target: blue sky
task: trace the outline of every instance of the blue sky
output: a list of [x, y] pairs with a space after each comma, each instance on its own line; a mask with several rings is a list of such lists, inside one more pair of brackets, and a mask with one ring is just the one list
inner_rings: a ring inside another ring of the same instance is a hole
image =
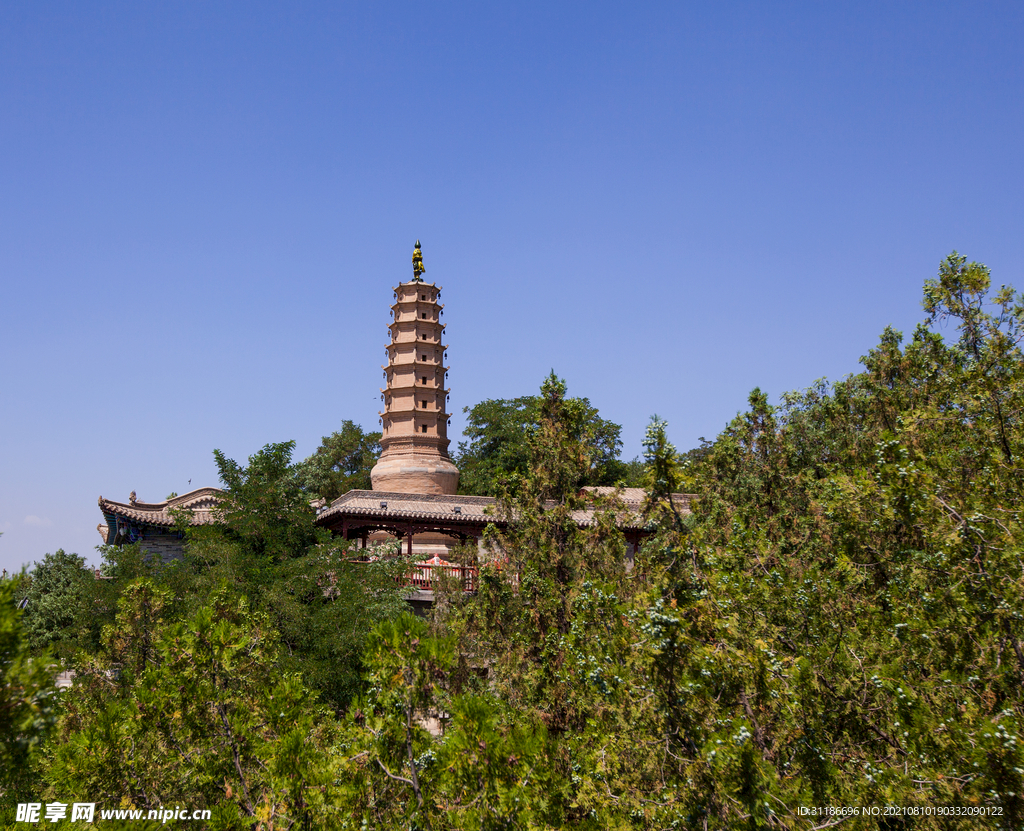
[[680, 450], [719, 433], [757, 385], [773, 395], [851, 373], [887, 324], [909, 331], [920, 318], [921, 284], [953, 248], [992, 267], [995, 282], [1024, 287], [1024, 5], [1017, 3], [176, 3], [6, 3], [0, 12], [0, 566], [13, 570], [59, 547], [96, 559], [97, 497], [157, 499], [216, 481], [213, 448], [241, 461], [267, 443], [294, 439], [301, 459], [345, 418], [375, 428], [392, 285], [409, 278], [413, 242], [422, 239], [427, 278], [444, 286], [455, 436], [463, 426], [462, 408], [484, 399], [533, 393], [551, 367], [623, 428], [626, 457], [637, 455], [649, 415], [664, 416]]

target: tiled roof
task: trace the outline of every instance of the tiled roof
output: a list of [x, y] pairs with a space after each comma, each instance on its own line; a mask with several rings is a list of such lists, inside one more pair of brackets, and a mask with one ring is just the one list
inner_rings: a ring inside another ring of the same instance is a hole
[[[317, 522], [322, 525], [332, 525], [331, 518], [344, 516], [387, 519], [424, 520], [453, 525], [490, 523], [505, 524], [497, 512], [497, 500], [491, 497], [452, 495], [418, 494], [365, 490], [353, 490], [343, 495], [318, 513]], [[640, 488], [589, 487], [582, 489], [588, 494], [600, 497], [618, 497], [623, 504], [619, 511], [618, 525], [623, 529], [641, 530], [647, 526], [641, 515], [646, 492]], [[573, 517], [581, 528], [593, 524], [596, 509], [589, 507], [573, 512]], [[673, 501], [682, 513], [689, 513], [690, 495], [673, 494]]]
[[[606, 486], [587, 486], [581, 489], [581, 496], [593, 495], [599, 497], [609, 497], [616, 496], [628, 505], [645, 503], [648, 497], [647, 491], [642, 488], [621, 488]], [[682, 513], [689, 513], [689, 507], [691, 500], [695, 498], [693, 494], [672, 493], [672, 501]]]
[[[425, 520], [455, 525], [504, 524], [497, 511], [496, 498], [478, 496], [419, 494], [365, 490], [352, 490], [318, 512], [317, 524], [328, 525], [331, 517], [340, 515], [387, 519]], [[99, 506], [104, 514], [122, 517], [135, 523], [153, 526], [172, 527], [177, 524], [171, 512], [175, 510], [192, 511], [192, 524], [209, 524], [216, 521], [215, 510], [221, 490], [207, 486], [159, 503], [123, 503], [99, 497]], [[599, 497], [618, 497], [624, 504], [624, 510], [620, 512], [619, 523], [623, 529], [641, 529], [645, 524], [640, 516], [646, 493], [642, 488], [586, 487], [583, 492]], [[589, 526], [594, 521], [595, 509], [590, 507], [574, 512], [573, 517], [580, 526]], [[689, 513], [690, 495], [673, 494], [673, 500], [682, 513]]]
[[[630, 530], [641, 531], [647, 529], [649, 523], [644, 517], [644, 509], [648, 496], [644, 488], [620, 488], [605, 486], [588, 486], [581, 489], [581, 496], [607, 499], [610, 503], [604, 510], [615, 510], [617, 515], [617, 524], [620, 530]], [[578, 525], [585, 527], [593, 523], [597, 509], [589, 507], [572, 513]], [[689, 504], [692, 496], [685, 494], [672, 494], [672, 501], [681, 514], [686, 514], [690, 512]], [[610, 501], [613, 497], [619, 501], [619, 507]]]
[[647, 497], [647, 492], [642, 488], [619, 488], [608, 486], [587, 486], [582, 489], [583, 495], [593, 494], [591, 495], [606, 497], [616, 495], [623, 501], [627, 503], [641, 503], [645, 501]]
[[[496, 516], [486, 510], [495, 505], [496, 501], [493, 497], [450, 495], [420, 494], [365, 490], [352, 490], [335, 500], [331, 505], [320, 512], [316, 521], [322, 524], [331, 517], [340, 514], [370, 517], [435, 520], [442, 519], [456, 523], [487, 523], [495, 520]], [[386, 507], [381, 507], [381, 503], [386, 503]]]
[[171, 513], [172, 510], [184, 510], [192, 512], [192, 523], [199, 525], [215, 522], [214, 512], [221, 489], [206, 486], [159, 503], [146, 503], [137, 501], [127, 503], [117, 502], [99, 497], [98, 503], [102, 513], [122, 517], [136, 523], [154, 526], [174, 527], [177, 523]]

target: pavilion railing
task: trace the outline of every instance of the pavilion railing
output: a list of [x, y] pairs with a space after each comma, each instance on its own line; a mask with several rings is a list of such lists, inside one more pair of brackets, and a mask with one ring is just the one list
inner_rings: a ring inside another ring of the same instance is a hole
[[[403, 575], [395, 578], [397, 582], [423, 590], [431, 591], [443, 585], [450, 587], [460, 584], [464, 592], [476, 592], [478, 587], [478, 567], [454, 563], [444, 563], [436, 564], [427, 562], [413, 563], [410, 570]], [[348, 561], [357, 565], [366, 564], [366, 560], [352, 559]]]
[[441, 584], [460, 585], [465, 592], [476, 592], [478, 583], [478, 567], [458, 564], [446, 564], [415, 563], [405, 579], [410, 584], [421, 590], [433, 590]]

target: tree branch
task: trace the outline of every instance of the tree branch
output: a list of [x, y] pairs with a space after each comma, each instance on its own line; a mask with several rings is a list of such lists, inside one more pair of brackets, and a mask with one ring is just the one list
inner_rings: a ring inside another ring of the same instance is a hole
[[240, 763], [240, 756], [222, 704], [217, 704], [217, 711], [220, 716], [233, 753], [234, 765], [238, 774], [245, 798], [247, 811], [250, 816], [254, 815], [255, 811], [249, 794], [246, 782]]
[[412, 780], [392, 774], [383, 764], [379, 758], [375, 760], [385, 774], [391, 779], [408, 785], [413, 786]]

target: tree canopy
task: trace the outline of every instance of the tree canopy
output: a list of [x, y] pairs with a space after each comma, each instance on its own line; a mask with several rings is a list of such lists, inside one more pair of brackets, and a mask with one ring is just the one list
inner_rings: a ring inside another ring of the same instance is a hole
[[[527, 475], [543, 407], [543, 397], [535, 395], [509, 399], [491, 399], [463, 409], [468, 416], [464, 434], [468, 439], [459, 443], [455, 461], [460, 470], [460, 491], [469, 494], [494, 496], [500, 492], [503, 484]], [[622, 446], [620, 426], [602, 418], [587, 398], [567, 398], [565, 406], [572, 411], [572, 431], [586, 453], [586, 464], [579, 477], [579, 485], [594, 485], [635, 484], [640, 472], [639, 462], [626, 463], [619, 459]], [[545, 383], [561, 385], [563, 398], [566, 384], [552, 372]]]
[[233, 598], [225, 589], [214, 592], [207, 605], [177, 623], [165, 614], [175, 598], [145, 577], [127, 587], [119, 601], [116, 623], [105, 630], [101, 652], [80, 668], [75, 685], [65, 694], [59, 736], [45, 773], [54, 799], [69, 793], [87, 794], [102, 805], [130, 804], [147, 810], [182, 802], [213, 809], [212, 828], [249, 828], [255, 820], [264, 827], [328, 828], [312, 818], [322, 813], [325, 787], [330, 783], [332, 716], [304, 686], [299, 676], [281, 670], [279, 640], [268, 616], [252, 612], [244, 599]]
[[68, 554], [61, 548], [54, 553], [48, 553], [34, 565], [20, 593], [25, 605], [22, 621], [30, 646], [35, 649], [54, 646], [63, 657], [77, 647], [80, 638], [86, 633], [79, 626], [87, 616], [83, 607], [90, 583], [93, 579], [92, 573], [86, 569], [84, 558], [76, 554]]
[[5, 817], [13, 814], [15, 805], [32, 797], [37, 783], [37, 770], [41, 749], [56, 716], [53, 664], [48, 649], [31, 649], [30, 636], [23, 624], [23, 618], [16, 602], [17, 580], [3, 577], [0, 581], [0, 809]]
[[[558, 386], [548, 384], [527, 474], [504, 492], [509, 530], [491, 539], [502, 554], [483, 572], [477, 596], [448, 604], [437, 631], [455, 633], [458, 656], [439, 669], [439, 689], [494, 697], [504, 733], [544, 729], [528, 758], [545, 776], [543, 799], [519, 786], [515, 793], [532, 811], [527, 827], [658, 828], [809, 827], [801, 806], [901, 806], [921, 829], [948, 826], [938, 807], [980, 811], [995, 827], [1018, 828], [1024, 819], [1024, 756], [1020, 744], [1024, 674], [1024, 581], [1021, 568], [1020, 487], [1024, 362], [1020, 349], [1024, 301], [1008, 288], [989, 299], [987, 269], [952, 254], [925, 288], [926, 321], [906, 344], [890, 329], [863, 359], [865, 371], [833, 384], [820, 383], [773, 406], [762, 390], [716, 440], [679, 461], [657, 420], [646, 441], [656, 531], [626, 576], [612, 522], [583, 530], [564, 520], [575, 504], [572, 483], [586, 454], [575, 445]], [[425, 765], [416, 770], [423, 804], [408, 796], [405, 810], [426, 827], [442, 772]], [[697, 491], [691, 515], [654, 509], [681, 486]], [[412, 781], [413, 759], [389, 773]], [[930, 327], [941, 322], [956, 329], [949, 340]], [[867, 817], [852, 827], [876, 826], [881, 820]], [[471, 669], [488, 666], [486, 683]]]
[[341, 429], [322, 439], [320, 445], [314, 453], [297, 466], [298, 478], [303, 488], [309, 493], [315, 494], [330, 502], [351, 489], [371, 489], [370, 473], [380, 454], [381, 432], [364, 432], [360, 426], [349, 420], [343, 420]]
[[[924, 288], [926, 318], [908, 339], [888, 328], [855, 375], [772, 400], [759, 388], [717, 438], [680, 456], [660, 419], [653, 417], [644, 440], [647, 540], [627, 564], [614, 495], [597, 501], [591, 522], [579, 524], [580, 491], [602, 458], [593, 408], [552, 374], [530, 402], [481, 410], [480, 435], [503, 525], [489, 527], [476, 593], [441, 584], [429, 618], [407, 614], [395, 589], [405, 563], [354, 563], [317, 529], [288, 444], [269, 445], [242, 465], [218, 455], [227, 492], [221, 526], [189, 530], [189, 556], [180, 564], [149, 563], [131, 547], [108, 553], [116, 596], [91, 607], [110, 618], [94, 648], [77, 658], [81, 674], [36, 765], [56, 799], [69, 787], [138, 806], [184, 800], [217, 807], [212, 828], [659, 829], [954, 827], [949, 811], [975, 812], [987, 826], [1018, 830], [1024, 823], [1024, 594], [1021, 454], [1024, 450], [1024, 298], [1007, 287], [991, 294], [988, 270], [953, 253]], [[49, 698], [22, 624], [0, 585], [0, 659], [5, 676], [0, 753], [23, 754], [46, 733]], [[901, 809], [902, 816], [805, 816], [805, 808]], [[690, 513], [669, 497], [682, 489], [693, 494]]]

